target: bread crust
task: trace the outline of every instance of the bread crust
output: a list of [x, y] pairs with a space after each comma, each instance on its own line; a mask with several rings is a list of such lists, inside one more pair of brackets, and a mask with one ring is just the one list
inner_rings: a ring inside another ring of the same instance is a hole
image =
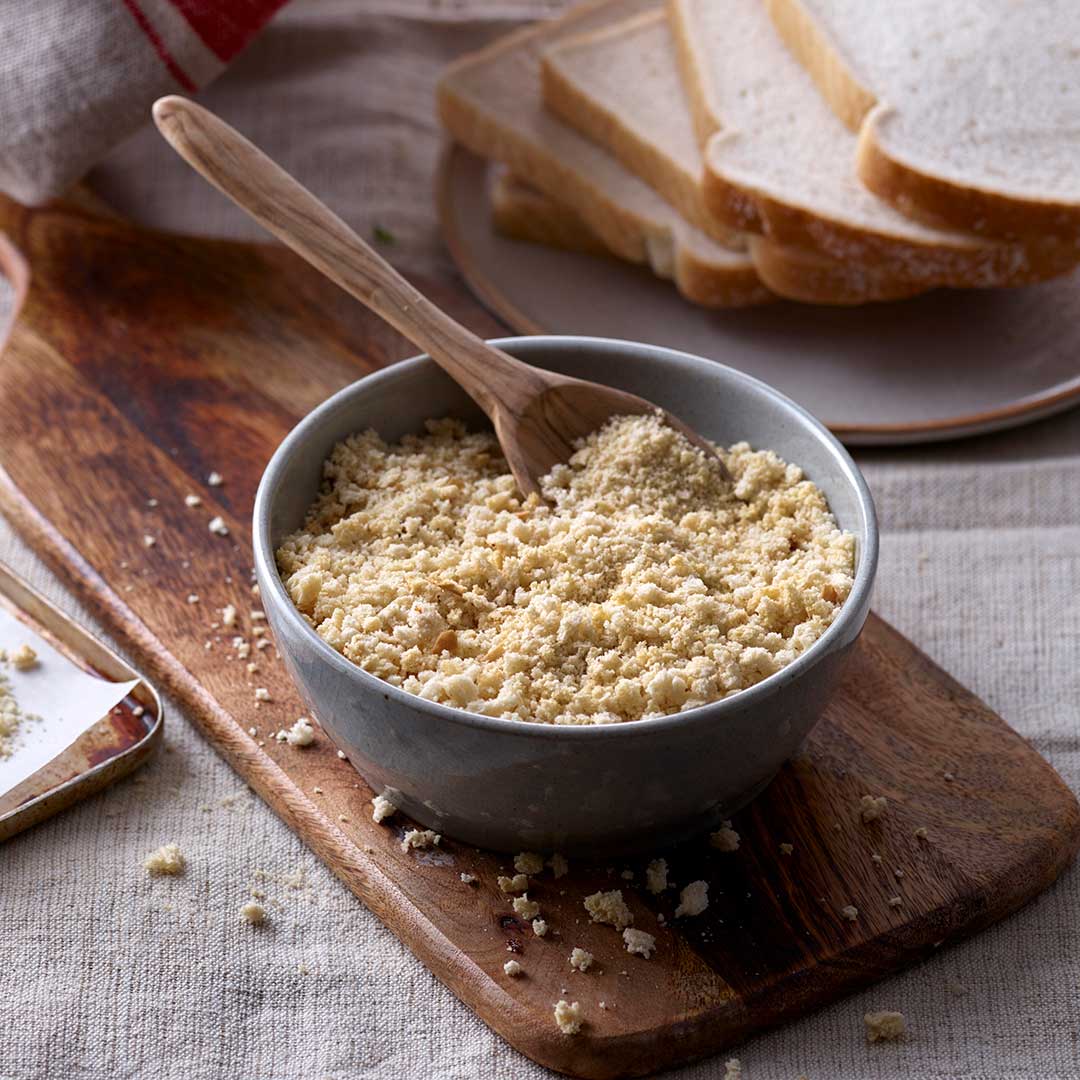
[[[1059, 249], [1073, 247], [1080, 253], [1080, 204], [1028, 198], [961, 183], [918, 168], [884, 149], [879, 136], [880, 121], [892, 111], [888, 103], [880, 102], [874, 93], [860, 85], [800, 0], [765, 0], [766, 8], [780, 36], [809, 73], [828, 104], [845, 125], [859, 136], [856, 165], [859, 176], [868, 189], [912, 219], [940, 227], [964, 230], [983, 237], [1020, 243], [1039, 251], [1050, 241]], [[1052, 263], [1044, 254], [1042, 266], [1053, 276]], [[1033, 273], [1038, 273], [1039, 255], [1032, 260]]]
[[[733, 177], [710, 159], [710, 146], [719, 147], [725, 137], [738, 137], [720, 130], [705, 101], [687, 0], [668, 0], [668, 10], [680, 65], [686, 76], [698, 132], [709, 132], [705, 148], [704, 198], [708, 211], [732, 227], [765, 235], [783, 247], [813, 250], [844, 263], [855, 263], [882, 277], [921, 283], [923, 287], [983, 287], [1030, 284], [1070, 271], [1080, 260], [1080, 252], [1057, 240], [1040, 237], [1023, 244], [973, 236], [948, 243], [910, 241], [820, 214], [789, 201], [782, 201], [747, 179]], [[871, 98], [847, 73], [833, 51], [815, 43], [821, 38], [801, 7], [784, 7], [798, 0], [765, 0], [771, 15], [775, 9], [781, 34], [800, 60], [806, 55], [810, 73], [839, 117], [859, 129]]]
[[[757, 274], [779, 296], [807, 303], [850, 306], [868, 302], [904, 298], [924, 291], [920, 285], [874, 274], [856, 266], [836, 263], [809, 252], [783, 248], [764, 238], [754, 237], [749, 242]], [[572, 210], [531, 187], [527, 182], [502, 169], [491, 189], [493, 220], [498, 231], [511, 238], [591, 254], [610, 254]], [[707, 281], [687, 285], [703, 294], [709, 286]], [[692, 265], [681, 270], [692, 279], [696, 273]]]

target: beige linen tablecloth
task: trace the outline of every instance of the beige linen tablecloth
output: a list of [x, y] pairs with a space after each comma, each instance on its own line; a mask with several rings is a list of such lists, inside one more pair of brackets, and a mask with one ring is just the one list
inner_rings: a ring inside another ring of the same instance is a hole
[[[550, 1075], [504, 1045], [426, 971], [244, 786], [173, 707], [169, 710], [166, 751], [134, 778], [0, 847], [0, 1079], [367, 1078], [533, 1078]], [[1080, 416], [1073, 413], [1014, 433], [932, 448], [859, 454], [877, 499], [885, 532], [877, 609], [1027, 736], [1075, 789], [1080, 779]], [[433, 118], [432, 87], [444, 62], [526, 17], [547, 15], [558, 7], [531, 0], [360, 3], [356, 0], [296, 0], [205, 97], [364, 231], [377, 221], [395, 232], [394, 258], [403, 268], [450, 274], [432, 213], [431, 176], [439, 139]], [[1028, 910], [931, 962], [738, 1049], [746, 1080], [847, 1080], [949, 1077], [963, 1080], [1053, 1080], [1080, 1077], [1080, 875], [1073, 871]], [[255, 236], [257, 232], [145, 130], [93, 174], [94, 186], [125, 213], [146, 222], [189, 231]], [[0, 555], [88, 624], [94, 625], [5, 525], [0, 525]], [[899, 1009], [907, 1015], [911, 1034], [902, 1045], [866, 1045], [861, 1015], [876, 1008]], [[190, 858], [184, 878], [150, 880], [140, 866], [145, 852], [167, 841], [178, 842]], [[236, 914], [260, 871], [274, 907], [270, 926], [254, 932]], [[723, 1076], [721, 1058], [673, 1073], [686, 1079]]]

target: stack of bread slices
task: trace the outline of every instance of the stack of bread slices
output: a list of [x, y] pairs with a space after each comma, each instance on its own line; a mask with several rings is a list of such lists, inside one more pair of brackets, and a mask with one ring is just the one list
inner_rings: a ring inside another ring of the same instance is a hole
[[1026, 285], [1065, 273], [1080, 263], [1080, 4], [1048, 0], [910, 0], [873, 4], [860, 0], [591, 0], [557, 20], [521, 30], [454, 64], [439, 81], [439, 116], [453, 139], [500, 166], [491, 194], [496, 227], [518, 238], [617, 257], [647, 266], [693, 302], [710, 307], [745, 306], [780, 296], [812, 303], [854, 304], [909, 296], [932, 289]]

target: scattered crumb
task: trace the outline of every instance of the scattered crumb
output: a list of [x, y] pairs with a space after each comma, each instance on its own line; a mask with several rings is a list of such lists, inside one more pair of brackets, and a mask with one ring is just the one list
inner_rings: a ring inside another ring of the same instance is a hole
[[249, 736], [255, 737], [258, 733], [258, 729], [254, 726], [251, 726], [247, 729]]
[[188, 604], [196, 604], [200, 602], [200, 597], [196, 594], [188, 594], [186, 600]]
[[899, 1039], [905, 1034], [906, 1028], [905, 1019], [902, 1013], [889, 1011], [878, 1011], [865, 1014], [864, 1019], [867, 1041], [871, 1043], [882, 1041], [895, 1041]]
[[17, 671], [24, 672], [30, 670], [37, 666], [38, 662], [38, 657], [36, 652], [29, 644], [23, 643], [10, 655], [10, 661]]
[[620, 872], [620, 879], [630, 882], [632, 882], [634, 878], [634, 873], [632, 869], [627, 868]]
[[313, 794], [319, 795], [323, 794], [323, 789], [319, 786], [313, 786]]
[[531, 875], [536, 875], [542, 873], [544, 866], [544, 861], [542, 856], [538, 854], [527, 852], [523, 852], [515, 856], [514, 861], [514, 867], [520, 874]]
[[286, 741], [291, 745], [302, 748], [310, 745], [314, 742], [315, 736], [314, 728], [306, 718], [302, 717], [297, 719], [290, 729], [278, 733], [277, 738], [281, 741]]
[[733, 852], [739, 849], [740, 836], [731, 826], [730, 820], [722, 823], [721, 829], [710, 834], [710, 845], [714, 848], [723, 852]]
[[183, 873], [187, 862], [178, 845], [174, 843], [169, 843], [150, 853], [145, 859], [143, 865], [150, 875], [164, 875], [175, 876]]
[[266, 620], [266, 616], [264, 611], [257, 609], [252, 609], [250, 612], [250, 619], [254, 622], [261, 622]]
[[228, 536], [229, 530], [224, 520], [221, 516], [215, 516], [209, 521], [208, 526], [209, 531], [220, 536]]
[[569, 963], [572, 968], [585, 973], [593, 963], [594, 959], [593, 954], [579, 947], [574, 947], [569, 957]]
[[584, 905], [592, 921], [611, 925], [620, 931], [634, 922], [634, 917], [624, 900], [621, 890], [599, 891], [585, 898]]
[[214, 487], [221, 486], [224, 482], [223, 477], [217, 471], [212, 471], [207, 478], [208, 485]]
[[347, 815], [339, 814], [337, 820], [342, 823], [350, 823], [350, 819]]
[[221, 609], [222, 623], [224, 627], [229, 628], [235, 626], [237, 615], [237, 610], [234, 605], [230, 604]]
[[156, 538], [151, 535], [147, 534], [143, 536], [143, 543], [145, 547], [150, 548], [156, 545]]
[[433, 846], [438, 846], [441, 841], [441, 836], [432, 830], [425, 830], [411, 829], [406, 832], [401, 843], [402, 851], [407, 852], [411, 849], [427, 849]]
[[506, 962], [503, 966], [504, 973], [510, 977], [517, 977], [522, 974], [523, 970], [522, 966], [517, 960], [511, 959]]
[[262, 905], [254, 901], [250, 901], [242, 905], [239, 911], [241, 919], [252, 925], [260, 925], [265, 921], [266, 915], [266, 910]]
[[929, 836], [926, 827], [919, 827], [914, 830], [914, 836], [918, 839], [929, 841]]
[[132, 715], [137, 718], [141, 717], [145, 714], [145, 710], [144, 706], [140, 705], [135, 705], [132, 710]]
[[372, 801], [373, 812], [372, 816], [374, 823], [380, 823], [393, 815], [397, 809], [390, 799], [385, 796], [380, 794], [375, 796]]
[[557, 1027], [563, 1034], [572, 1035], [576, 1034], [580, 1031], [583, 1021], [581, 1005], [576, 1001], [571, 1003], [561, 999], [554, 1006], [554, 1016]]
[[189, 494], [185, 496], [184, 502], [187, 507], [192, 508], [200, 506], [202, 502], [201, 497], [195, 494]]
[[871, 859], [874, 863], [879, 865], [883, 863], [883, 859], [880, 855], [876, 853], [871, 853]]
[[147, 507], [152, 509], [157, 507], [159, 504], [159, 500], [155, 498], [151, 497], [146, 502]]
[[859, 912], [857, 907], [853, 905], [846, 905], [840, 909], [840, 913], [843, 918], [848, 921], [856, 921], [859, 915]]
[[342, 751], [338, 749], [337, 754], [338, 759], [346, 760], [346, 754]]
[[701, 879], [690, 883], [680, 891], [680, 901], [675, 911], [675, 917], [690, 916], [698, 916], [708, 908], [708, 884]]
[[540, 918], [532, 919], [532, 928], [535, 935], [539, 937], [544, 937], [548, 931], [548, 925], [544, 919]]
[[894, 876], [897, 880], [904, 878], [906, 872], [901, 868], [894, 868], [893, 872]]
[[527, 893], [517, 897], [513, 900], [512, 905], [514, 912], [522, 918], [526, 920], [534, 920], [539, 914], [540, 908], [537, 902], [529, 900]]
[[876, 797], [869, 795], [863, 795], [860, 800], [859, 810], [861, 819], [864, 823], [870, 823], [885, 816], [888, 804], [885, 797]]
[[740, 1059], [736, 1058], [731, 1058], [725, 1064], [725, 1071], [723, 1080], [741, 1080], [743, 1073]]
[[792, 855], [794, 848], [791, 843], [780, 843], [779, 848], [780, 852], [785, 855]]
[[654, 895], [663, 892], [668, 886], [668, 866], [664, 857], [651, 860], [645, 869], [646, 889]]
[[462, 883], [469, 885], [475, 884], [478, 881], [477, 876], [471, 873], [463, 872], [459, 875]]
[[943, 775], [943, 779], [948, 782], [951, 782], [955, 780], [955, 776], [952, 772], [946, 771]]
[[551, 868], [554, 879], [558, 879], [567, 874], [569, 870], [569, 862], [561, 853], [554, 853], [546, 863]]
[[887, 902], [890, 907], [898, 908], [903, 905], [903, 900], [901, 896], [897, 895], [889, 898]]
[[529, 881], [527, 875], [523, 873], [518, 873], [511, 877], [502, 875], [498, 876], [497, 881], [497, 886], [502, 892], [507, 894], [522, 893], [527, 892], [529, 885]]
[[259, 702], [271, 700], [269, 691], [263, 687], [259, 687], [254, 689], [254, 699]]
[[655, 948], [656, 938], [647, 932], [627, 927], [623, 932], [623, 938], [627, 953], [639, 955], [647, 959], [650, 958]]

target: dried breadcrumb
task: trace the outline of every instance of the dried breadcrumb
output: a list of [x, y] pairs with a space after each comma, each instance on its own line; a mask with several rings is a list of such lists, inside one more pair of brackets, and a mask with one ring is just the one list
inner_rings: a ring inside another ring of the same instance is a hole
[[143, 866], [152, 875], [164, 875], [175, 876], [183, 873], [187, 861], [176, 843], [169, 843], [157, 849], [145, 857]]
[[468, 434], [458, 420], [430, 421], [426, 433], [389, 446], [373, 431], [355, 435], [336, 446], [324, 467], [325, 484], [302, 529], [286, 539], [277, 552], [278, 570], [295, 605], [325, 641], [366, 671], [425, 699], [487, 715], [548, 723], [608, 723], [671, 714], [729, 696], [774, 674], [807, 650], [831, 624], [853, 585], [854, 538], [837, 527], [822, 492], [795, 466], [740, 442], [723, 455], [735, 483], [729, 483], [714, 461], [654, 416], [619, 417], [584, 441], [569, 463], [557, 465], [543, 482], [545, 501], [519, 493], [491, 432]]
[[574, 947], [569, 957], [569, 963], [572, 968], [585, 973], [593, 963], [594, 957], [592, 953], [579, 947]]
[[538, 903], [529, 899], [527, 893], [515, 898], [512, 902], [512, 908], [517, 915], [526, 920], [534, 920], [539, 914], [540, 908]]
[[726, 1060], [723, 1080], [741, 1080], [743, 1073], [740, 1059], [736, 1058]]
[[584, 899], [584, 905], [593, 922], [613, 925], [619, 932], [634, 922], [634, 917], [624, 900], [621, 890], [595, 892]]
[[372, 801], [373, 812], [372, 816], [374, 823], [380, 823], [390, 817], [396, 812], [397, 808], [390, 799], [385, 796], [380, 794], [375, 796]]
[[668, 864], [664, 858], [656, 858], [648, 863], [645, 873], [647, 891], [653, 894], [658, 894], [664, 891], [668, 886]]
[[898, 1040], [906, 1033], [906, 1024], [904, 1015], [900, 1012], [890, 1011], [878, 1011], [865, 1014], [864, 1019], [867, 1042], [892, 1041]]
[[623, 932], [623, 939], [627, 953], [639, 955], [647, 959], [650, 958], [655, 948], [656, 940], [655, 936], [643, 931], [632, 928], [625, 928]]
[[15, 751], [21, 740], [21, 730], [24, 722], [41, 720], [37, 715], [26, 713], [21, 709], [9, 678], [0, 672], [0, 761], [10, 757]]
[[251, 900], [240, 907], [239, 914], [242, 919], [251, 925], [260, 925], [266, 920], [266, 909], [260, 904]]
[[886, 797], [875, 797], [868, 794], [861, 797], [859, 810], [862, 821], [866, 823], [870, 823], [883, 817], [887, 810], [888, 803]]
[[710, 834], [710, 844], [713, 848], [725, 852], [733, 852], [739, 849], [740, 836], [731, 826], [731, 821], [725, 821], [719, 830]]
[[708, 908], [708, 884], [702, 880], [697, 880], [684, 887], [680, 893], [680, 901], [675, 911], [675, 917], [691, 917], [699, 915]]
[[780, 852], [785, 855], [790, 855], [793, 853], [794, 849], [793, 845], [790, 843], [780, 843], [779, 848]]
[[431, 830], [410, 829], [405, 834], [401, 843], [401, 850], [407, 852], [411, 849], [424, 850], [434, 846], [438, 846], [441, 842], [441, 835]]
[[497, 877], [497, 886], [502, 892], [507, 894], [522, 893], [526, 892], [529, 886], [529, 880], [526, 874], [519, 873], [512, 876], [501, 875]]
[[535, 935], [539, 937], [545, 937], [548, 931], [548, 924], [543, 918], [536, 918], [532, 920], [532, 928]]
[[845, 920], [854, 922], [858, 919], [859, 913], [858, 908], [853, 905], [846, 905], [840, 909], [840, 914]]
[[290, 729], [278, 733], [276, 737], [281, 741], [286, 741], [291, 745], [303, 748], [313, 744], [315, 737], [314, 728], [306, 718], [302, 717], [297, 719]]
[[217, 535], [226, 536], [230, 533], [227, 525], [221, 516], [215, 516], [208, 522], [208, 530]]
[[542, 873], [544, 866], [544, 860], [542, 855], [529, 852], [523, 852], [515, 856], [514, 861], [515, 870], [522, 874], [531, 875], [536, 875]]
[[557, 1027], [564, 1034], [571, 1035], [576, 1034], [580, 1031], [583, 1021], [583, 1014], [580, 1004], [576, 1001], [571, 1003], [564, 1000], [559, 1000], [554, 1007], [554, 1016]]
[[508, 976], [512, 977], [516, 977], [522, 974], [523, 970], [522, 965], [517, 961], [512, 959], [507, 961], [503, 966], [504, 973]]
[[29, 644], [23, 643], [10, 655], [10, 661], [16, 670], [22, 672], [29, 671], [38, 665], [38, 657], [36, 652]]
[[474, 874], [466, 872], [461, 872], [459, 876], [462, 883], [470, 885], [477, 883], [478, 879]]

